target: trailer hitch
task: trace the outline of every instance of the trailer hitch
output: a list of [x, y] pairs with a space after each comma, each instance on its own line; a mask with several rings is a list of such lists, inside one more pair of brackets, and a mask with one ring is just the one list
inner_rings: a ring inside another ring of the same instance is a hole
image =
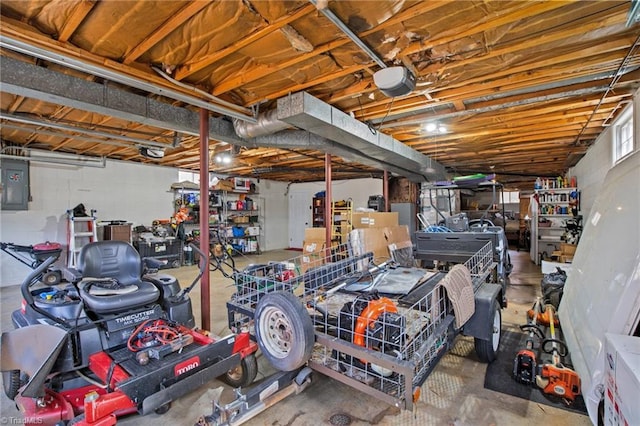
[[312, 370], [308, 367], [304, 367], [290, 372], [277, 372], [244, 394], [240, 388], [235, 389], [235, 400], [222, 406], [220, 399], [222, 388], [216, 389], [213, 401], [213, 414], [206, 416], [201, 416], [195, 426], [216, 426], [239, 425], [249, 420], [276, 403], [291, 395], [298, 394], [304, 390], [311, 382], [311, 374]]

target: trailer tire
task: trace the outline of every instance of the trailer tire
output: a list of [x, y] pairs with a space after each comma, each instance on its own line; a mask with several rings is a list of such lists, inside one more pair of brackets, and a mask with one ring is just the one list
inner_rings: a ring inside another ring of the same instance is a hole
[[21, 379], [21, 375], [20, 370], [12, 370], [8, 371], [3, 371], [2, 376], [3, 386], [5, 394], [9, 399], [14, 400], [17, 395], [22, 384]]
[[481, 362], [488, 363], [493, 362], [497, 357], [498, 349], [501, 336], [501, 314], [500, 305], [497, 300], [493, 300], [493, 313], [490, 324], [491, 330], [490, 334], [491, 338], [488, 340], [477, 338], [474, 339], [475, 351]]
[[256, 377], [258, 372], [258, 368], [257, 359], [253, 353], [244, 357], [239, 364], [220, 377], [222, 381], [235, 388], [245, 388], [252, 384]]
[[306, 363], [311, 355], [315, 339], [313, 323], [306, 309], [298, 297], [289, 292], [273, 292], [266, 295], [259, 301], [255, 312], [256, 334], [258, 345], [265, 357], [274, 368], [281, 371], [293, 371]]

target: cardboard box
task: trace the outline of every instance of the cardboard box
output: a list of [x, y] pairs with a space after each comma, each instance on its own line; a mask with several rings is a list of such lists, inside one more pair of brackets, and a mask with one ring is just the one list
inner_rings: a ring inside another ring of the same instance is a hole
[[305, 231], [304, 240], [307, 241], [323, 241], [323, 243], [326, 239], [326, 228], [322, 227], [315, 227], [311, 228], [306, 228]]
[[376, 228], [364, 228], [354, 229], [349, 236], [352, 246], [356, 255], [362, 254], [368, 252], [374, 252], [374, 263], [381, 263], [391, 258], [389, 246], [401, 247], [406, 246], [406, 241], [410, 242], [409, 231], [407, 225], [401, 225], [392, 227]]
[[258, 236], [260, 233], [260, 228], [257, 226], [249, 226], [248, 228], [247, 226], [245, 233], [250, 236]]
[[574, 255], [577, 247], [577, 245], [564, 243], [560, 244], [563, 255]]
[[325, 241], [315, 240], [305, 240], [303, 243], [303, 253], [301, 257], [300, 264], [302, 274], [310, 268], [319, 266], [324, 264], [325, 254]]
[[398, 212], [353, 212], [353, 229], [368, 228], [380, 228], [398, 226]]
[[235, 187], [234, 183], [232, 180], [226, 179], [224, 180], [219, 180], [219, 181], [216, 185], [211, 187], [211, 189], [216, 190], [229, 191], [233, 191]]

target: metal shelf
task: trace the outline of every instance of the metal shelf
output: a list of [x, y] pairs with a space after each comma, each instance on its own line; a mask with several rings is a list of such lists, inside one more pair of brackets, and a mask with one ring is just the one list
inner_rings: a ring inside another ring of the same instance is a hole
[[577, 188], [572, 187], [570, 188], [561, 188], [541, 189], [537, 189], [536, 188], [535, 193], [541, 194], [539, 193], [569, 193], [573, 191], [577, 191], [579, 189]]

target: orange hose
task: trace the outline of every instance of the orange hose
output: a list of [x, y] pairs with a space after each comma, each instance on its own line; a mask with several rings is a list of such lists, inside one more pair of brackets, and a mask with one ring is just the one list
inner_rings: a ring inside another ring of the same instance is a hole
[[358, 317], [354, 330], [353, 341], [354, 344], [364, 347], [365, 345], [365, 334], [366, 328], [376, 321], [381, 314], [385, 312], [397, 313], [397, 307], [391, 299], [384, 297], [369, 301], [367, 306]]

